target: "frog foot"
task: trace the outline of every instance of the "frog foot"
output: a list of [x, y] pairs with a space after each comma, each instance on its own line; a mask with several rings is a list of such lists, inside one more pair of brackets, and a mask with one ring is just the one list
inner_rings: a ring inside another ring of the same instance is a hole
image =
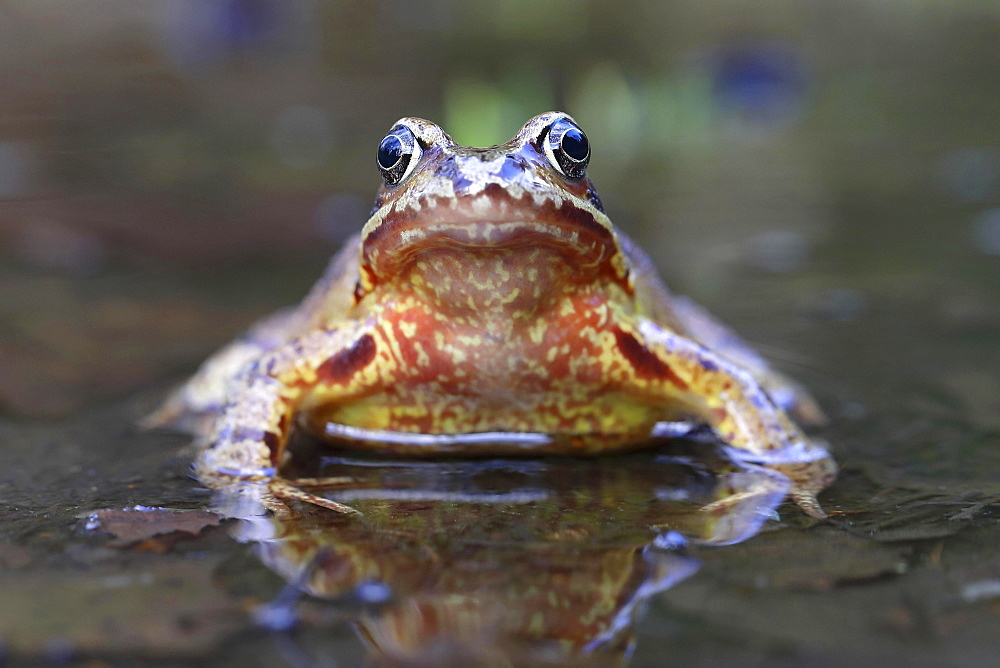
[[789, 498], [793, 501], [808, 515], [816, 519], [827, 519], [828, 515], [822, 508], [817, 499], [817, 494], [831, 484], [837, 475], [837, 467], [832, 457], [823, 457], [810, 461], [801, 462], [769, 463], [768, 467], [781, 473], [788, 477], [791, 483]]
[[328, 479], [308, 478], [294, 480], [287, 480], [280, 478], [274, 478], [268, 484], [269, 492], [282, 501], [298, 501], [307, 503], [346, 515], [361, 515], [362, 513], [354, 508], [331, 500], [319, 495], [306, 491], [302, 487], [308, 486], [316, 488], [323, 487], [339, 486], [351, 480], [347, 478], [332, 478]]
[[244, 479], [222, 474], [214, 476], [205, 475], [203, 471], [199, 477], [215, 494], [212, 505], [214, 511], [226, 517], [244, 518], [269, 511], [278, 519], [296, 519], [300, 514], [288, 503], [295, 501], [330, 510], [343, 515], [362, 515], [357, 509], [307, 491], [301, 487], [313, 487], [341, 485], [346, 481], [342, 478], [325, 480], [315, 479], [287, 480], [281, 477]]

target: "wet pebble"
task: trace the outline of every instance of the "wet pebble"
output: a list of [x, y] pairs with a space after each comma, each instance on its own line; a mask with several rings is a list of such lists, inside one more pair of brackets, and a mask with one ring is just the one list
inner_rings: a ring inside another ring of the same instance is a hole
[[359, 584], [355, 589], [354, 593], [358, 600], [364, 603], [373, 604], [381, 604], [390, 600], [393, 594], [392, 589], [388, 584], [382, 582], [372, 581]]
[[668, 531], [657, 535], [653, 542], [654, 546], [660, 549], [669, 550], [677, 550], [684, 549], [688, 543], [687, 539], [677, 531]]
[[38, 220], [23, 229], [17, 245], [17, 251], [22, 260], [30, 266], [47, 271], [57, 272], [73, 276], [89, 276], [97, 274], [106, 266], [107, 252], [104, 244], [99, 237], [74, 229], [69, 226], [50, 220]]
[[996, 185], [1000, 174], [1000, 156], [994, 149], [979, 147], [966, 147], [949, 151], [941, 160], [938, 166], [938, 176], [947, 191], [958, 200], [968, 202], [980, 201], [988, 197]]
[[862, 402], [858, 401], [849, 400], [843, 402], [840, 406], [840, 415], [847, 419], [856, 420], [864, 418], [868, 412], [866, 407]]
[[865, 311], [866, 303], [864, 295], [859, 291], [847, 288], [835, 288], [826, 291], [815, 297], [805, 308], [807, 314], [818, 319], [847, 322], [857, 319]]
[[962, 588], [961, 594], [963, 599], [967, 602], [973, 602], [986, 599], [991, 599], [1000, 598], [1000, 580], [984, 580], [966, 584]]
[[294, 605], [290, 605], [284, 602], [273, 602], [261, 605], [254, 609], [252, 616], [256, 624], [271, 631], [288, 631], [298, 626], [299, 618]]
[[992, 255], [1000, 255], [1000, 208], [993, 208], [982, 212], [975, 218], [972, 224], [971, 234], [974, 245], [980, 252]]
[[759, 235], [751, 241], [748, 251], [749, 261], [754, 267], [773, 273], [788, 273], [802, 269], [808, 262], [810, 251], [809, 244], [805, 236], [798, 232], [791, 230], [773, 230]]
[[64, 638], [56, 638], [47, 642], [43, 650], [43, 654], [46, 660], [55, 663], [67, 663], [73, 660], [76, 652], [74, 644], [71, 640]]

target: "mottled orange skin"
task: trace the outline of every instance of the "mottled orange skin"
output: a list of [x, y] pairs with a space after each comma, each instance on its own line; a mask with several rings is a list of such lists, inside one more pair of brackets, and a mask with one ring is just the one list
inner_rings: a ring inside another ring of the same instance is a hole
[[[399, 183], [379, 190], [375, 211], [358, 237], [348, 242], [306, 300], [297, 308], [274, 315], [218, 354], [161, 410], [158, 419], [207, 414], [213, 422], [195, 421], [204, 446], [196, 466], [198, 477], [214, 488], [249, 480], [265, 481], [271, 493], [316, 501], [276, 475], [295, 418], [317, 435], [347, 436], [358, 447], [408, 454], [527, 452], [593, 454], [643, 445], [657, 423], [682, 419], [709, 425], [739, 458], [766, 464], [792, 477], [795, 499], [810, 515], [823, 516], [814, 495], [832, 481], [836, 468], [824, 449], [804, 435], [785, 412], [791, 410], [807, 421], [822, 417], [809, 395], [771, 369], [731, 332], [694, 305], [667, 292], [646, 256], [612, 227], [588, 178], [568, 179], [548, 160], [541, 146], [547, 126], [566, 115], [552, 112], [532, 118], [509, 143], [486, 149], [459, 146], [435, 124], [419, 119], [402, 119], [424, 148], [415, 169]], [[542, 435], [531, 443], [508, 435]], [[493, 439], [463, 437], [493, 433]]]

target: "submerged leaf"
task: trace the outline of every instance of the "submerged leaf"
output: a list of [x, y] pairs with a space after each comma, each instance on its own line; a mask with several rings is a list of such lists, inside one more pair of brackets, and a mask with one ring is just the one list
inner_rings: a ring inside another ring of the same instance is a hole
[[[195, 510], [184, 510], [139, 506], [133, 508], [97, 510], [85, 515], [85, 529], [90, 530], [100, 530], [115, 537], [107, 544], [113, 547], [122, 548], [140, 544], [155, 537], [178, 533], [182, 534], [197, 535], [205, 528], [220, 525], [220, 517], [211, 512]], [[164, 551], [167, 546], [146, 545], [144, 549], [152, 551]]]

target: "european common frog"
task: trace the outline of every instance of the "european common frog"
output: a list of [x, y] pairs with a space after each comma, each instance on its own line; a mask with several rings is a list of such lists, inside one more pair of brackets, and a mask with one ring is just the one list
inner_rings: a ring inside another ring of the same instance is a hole
[[824, 517], [814, 495], [831, 483], [837, 470], [827, 451], [800, 431], [788, 413], [807, 423], [822, 417], [807, 393], [777, 373], [724, 326], [694, 304], [667, 291], [646, 254], [612, 225], [586, 172], [591, 150], [586, 136], [568, 114], [551, 112], [532, 117], [509, 143], [488, 148], [458, 146], [438, 125], [418, 118], [401, 118], [379, 145], [377, 160], [384, 181], [369, 220], [335, 257], [323, 277], [299, 306], [273, 315], [212, 357], [152, 418], [155, 423], [191, 417], [203, 444], [195, 466], [198, 477], [213, 489], [259, 481], [272, 497], [299, 498], [346, 511], [351, 510], [307, 493], [277, 474], [291, 427], [297, 421], [313, 433], [383, 452], [411, 455], [527, 453], [597, 454], [643, 445], [663, 425], [680, 420], [709, 425], [732, 457], [783, 471], [793, 482], [792, 498], [810, 515]]

